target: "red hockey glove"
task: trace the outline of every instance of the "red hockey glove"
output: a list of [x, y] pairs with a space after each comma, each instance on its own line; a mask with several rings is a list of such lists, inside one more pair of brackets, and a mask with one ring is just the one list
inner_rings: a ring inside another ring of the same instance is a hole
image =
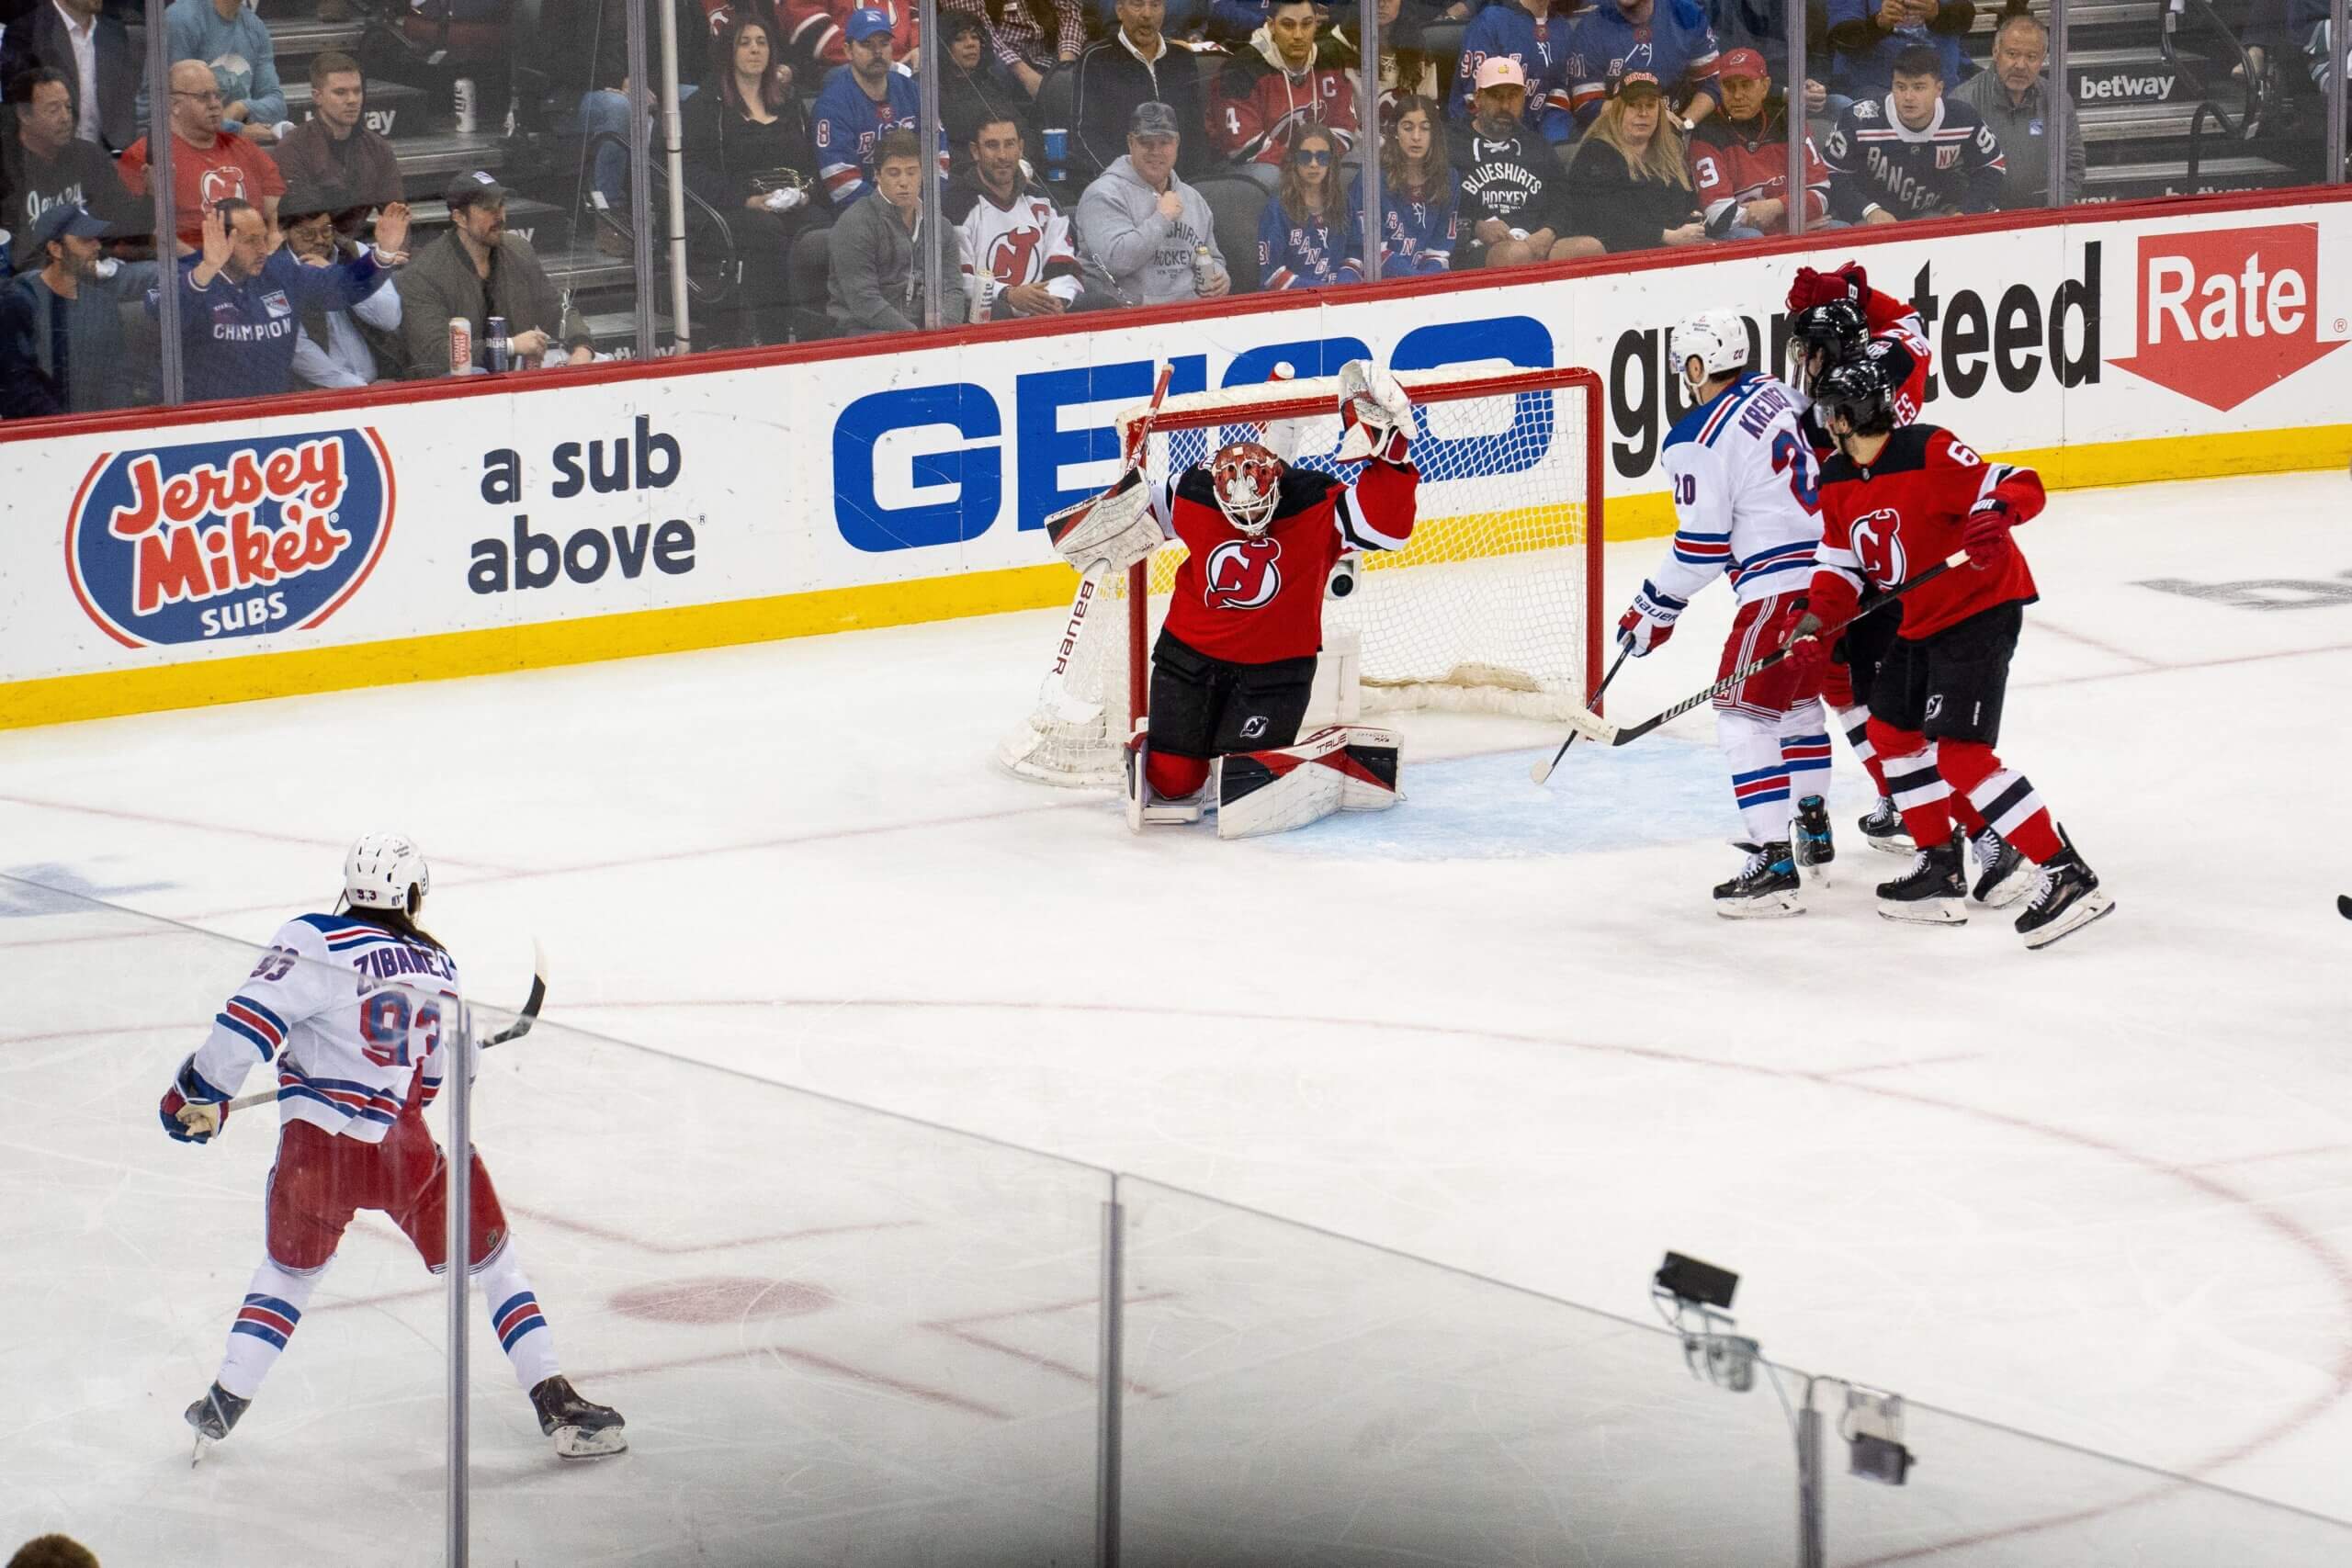
[[1687, 604], [1660, 593], [1650, 581], [1645, 581], [1618, 624], [1616, 642], [1636, 659], [1665, 643], [1670, 637], [1675, 621]]
[[1828, 660], [1829, 645], [1821, 636], [1825, 624], [1819, 616], [1807, 611], [1792, 628], [1788, 663], [1793, 672], [1798, 693], [1809, 697], [1818, 692]]
[[1989, 496], [1973, 507], [1963, 533], [1963, 543], [1972, 567], [1979, 570], [1996, 568], [2005, 561], [2014, 547], [2009, 533], [2017, 520], [2005, 501]]
[[[160, 1102], [159, 1116], [165, 1132], [176, 1141], [204, 1144], [224, 1126], [228, 1111], [224, 1097], [212, 1090], [195, 1071], [192, 1058], [186, 1062]], [[182, 1116], [192, 1108], [198, 1112], [192, 1124]]]
[[1787, 307], [1792, 313], [1830, 302], [1849, 301], [1860, 306], [1869, 293], [1866, 272], [1860, 263], [1850, 261], [1826, 274], [1807, 266], [1798, 268], [1787, 299]]

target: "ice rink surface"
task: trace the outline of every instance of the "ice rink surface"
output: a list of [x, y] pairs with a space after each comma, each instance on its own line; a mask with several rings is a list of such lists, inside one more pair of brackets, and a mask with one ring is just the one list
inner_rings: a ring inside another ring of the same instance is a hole
[[[640, 1487], [700, 1441], [691, 1410], [650, 1408], [631, 1378], [700, 1352], [684, 1323], [778, 1337], [813, 1433], [854, 1375], [1010, 1409], [1010, 1359], [1054, 1410], [1023, 1440], [1083, 1459], [1092, 1432], [1082, 1373], [1091, 1324], [978, 1367], [963, 1360], [989, 1297], [874, 1237], [917, 1216], [985, 1231], [1001, 1183], [1067, 1208], [1023, 1300], [1090, 1296], [1091, 1188], [971, 1169], [920, 1137], [897, 1149], [764, 1104], [753, 1079], [813, 1089], [1163, 1182], [1633, 1316], [1667, 1247], [1740, 1270], [1740, 1322], [1777, 1359], [2338, 1517], [2352, 1517], [2352, 928], [2333, 908], [2352, 870], [2336, 817], [2352, 767], [2352, 488], [2336, 473], [2064, 493], [2018, 536], [2042, 585], [2017, 660], [2000, 753], [2033, 780], [2119, 902], [2114, 916], [2041, 953], [1995, 914], [1956, 931], [1894, 927], [1876, 916], [1867, 885], [1901, 868], [1852, 832], [1869, 786], [1839, 744], [1835, 883], [1801, 919], [1736, 924], [1711, 912], [1709, 886], [1737, 870], [1736, 820], [1704, 712], [1623, 750], [1576, 748], [1544, 790], [1526, 772], [1559, 732], [1523, 721], [1407, 716], [1406, 806], [1264, 841], [1221, 843], [1208, 828], [1131, 837], [1114, 801], [1014, 782], [987, 760], [1031, 699], [1058, 612], [0, 734], [0, 870], [260, 942], [289, 914], [330, 905], [344, 845], [368, 827], [404, 828], [435, 863], [430, 918], [481, 998], [520, 998], [537, 934], [558, 969], [547, 1018], [651, 1048], [581, 1047], [486, 1066], [477, 1115], [575, 1381], [631, 1411]], [[69, 1111], [84, 1085], [136, 1111], [119, 1157], [197, 1173], [115, 1204], [81, 1187], [45, 1112], [0, 1129], [10, 1201], [11, 1390], [83, 1369], [70, 1409], [34, 1402], [53, 1463], [0, 1523], [130, 1498], [157, 1517], [266, 1506], [272, 1473], [326, 1489], [375, 1450], [337, 1408], [359, 1386], [433, 1432], [432, 1284], [387, 1226], [363, 1222], [248, 1427], [190, 1480], [177, 1406], [202, 1389], [259, 1243], [262, 1128], [201, 1153], [166, 1145], [146, 1109], [202, 1030], [202, 1011], [71, 1039], [75, 1003], [46, 995], [39, 1032], [0, 1016], [13, 1098]], [[1641, 717], [1711, 680], [1731, 596], [1715, 589], [1612, 691], [1612, 715]], [[477, 1437], [477, 1461], [526, 1491], [548, 1464], [488, 1339], [476, 1338], [502, 1421]], [[877, 1330], [854, 1352], [822, 1338], [830, 1303], [888, 1299], [925, 1328], [920, 1355]], [[850, 1517], [908, 1477], [835, 1478], [810, 1462], [808, 1517]], [[795, 1295], [737, 1283], [741, 1251], [788, 1238]], [[1656, 539], [1610, 547], [1611, 615], [1664, 548]], [[435, 1461], [423, 1450], [385, 1462], [434, 1530]], [[774, 1555], [585, 1553], [568, 1561], [798, 1561]], [[107, 1382], [170, 1392], [103, 1412]], [[127, 1334], [93, 1295], [148, 1303]], [[44, 912], [0, 908], [0, 945]], [[53, 1199], [72, 1224], [27, 1220]]]

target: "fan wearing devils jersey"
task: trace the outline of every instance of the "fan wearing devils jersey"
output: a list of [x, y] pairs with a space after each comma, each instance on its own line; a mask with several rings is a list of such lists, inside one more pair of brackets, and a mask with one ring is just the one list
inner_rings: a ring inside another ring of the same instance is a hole
[[1952, 820], [1962, 799], [2041, 872], [2040, 887], [2015, 926], [2030, 948], [2044, 946], [2109, 912], [2114, 905], [2025, 778], [1996, 755], [2010, 662], [2036, 583], [2010, 532], [2043, 509], [2044, 489], [2033, 470], [1986, 461], [1942, 428], [1895, 424], [1892, 389], [1878, 365], [1865, 358], [1829, 371], [1815, 387], [1816, 404], [1841, 449], [1824, 468], [1821, 489], [1824, 534], [1792, 662], [1816, 675], [1826, 653], [1814, 633], [1851, 617], [1865, 589], [1893, 590], [1964, 548], [1968, 562], [1908, 590], [1904, 621], [1869, 690], [1869, 733], [1917, 848], [1909, 874], [1877, 887], [1882, 915], [1893, 919], [1954, 924], [1965, 922], [1968, 893]]
[[[450, 1035], [462, 1026], [457, 966], [447, 952], [415, 922], [430, 883], [426, 861], [405, 836], [370, 833], [354, 844], [345, 862], [345, 913], [302, 915], [282, 926], [258, 965], [223, 1006], [204, 1043], [183, 1063], [159, 1105], [163, 1129], [176, 1141], [205, 1145], [222, 1129], [240, 1082], [257, 1065], [276, 1072], [279, 1137], [266, 1192], [266, 1252], [232, 1325], [216, 1381], [185, 1413], [201, 1441], [226, 1438], [286, 1348], [357, 1209], [381, 1210], [406, 1234], [434, 1274], [447, 1266], [447, 1161], [423, 1120], [444, 1080]], [[621, 1416], [581, 1398], [560, 1371], [545, 1316], [520, 1266], [496, 1192], [477, 1153], [471, 1164], [468, 1271], [481, 1286], [503, 1351], [560, 1455], [573, 1459], [625, 1450]]]
[[1020, 125], [1008, 115], [983, 119], [971, 140], [973, 186], [950, 187], [945, 214], [956, 229], [962, 274], [976, 321], [1061, 313], [1078, 303], [1083, 286], [1069, 220], [1042, 191], [1024, 183], [1021, 170], [1023, 141]]

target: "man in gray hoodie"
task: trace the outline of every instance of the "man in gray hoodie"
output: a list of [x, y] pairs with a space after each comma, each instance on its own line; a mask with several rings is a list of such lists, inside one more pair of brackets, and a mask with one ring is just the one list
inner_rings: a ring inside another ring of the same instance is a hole
[[923, 164], [921, 144], [913, 131], [901, 130], [886, 132], [874, 146], [872, 189], [849, 206], [831, 231], [829, 242], [829, 315], [845, 332], [910, 331], [922, 327], [924, 272], [917, 247], [928, 242], [941, 250], [943, 284], [939, 315], [941, 323], [962, 322], [966, 315], [956, 229], [942, 220], [929, 237], [922, 232], [922, 193]]
[[1174, 175], [1181, 134], [1174, 110], [1162, 102], [1138, 104], [1129, 120], [1126, 155], [1117, 159], [1083, 192], [1076, 215], [1081, 260], [1091, 279], [1126, 304], [1156, 305], [1226, 295], [1232, 281], [1216, 241], [1213, 219], [1204, 197]]

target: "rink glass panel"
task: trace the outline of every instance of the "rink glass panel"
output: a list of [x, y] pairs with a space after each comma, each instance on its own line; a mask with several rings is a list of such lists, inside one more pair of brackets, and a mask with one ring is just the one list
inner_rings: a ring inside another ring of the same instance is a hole
[[[0, 1545], [62, 1530], [111, 1562], [209, 1564], [441, 1559], [447, 1423], [446, 1288], [384, 1214], [359, 1213], [273, 1371], [232, 1435], [191, 1466], [194, 1438], [181, 1413], [211, 1384], [264, 1247], [266, 1189], [277, 1150], [276, 1105], [232, 1111], [220, 1134], [205, 1145], [173, 1142], [159, 1122], [159, 1100], [227, 1000], [281, 954], [14, 878], [0, 877], [0, 1085], [15, 1130], [0, 1147], [0, 1297], [8, 1306], [1, 1371], [13, 1407], [0, 1447]], [[439, 1017], [452, 1003], [439, 989], [378, 984], [385, 1016]], [[256, 1056], [237, 1094], [274, 1089], [277, 1072]]]

